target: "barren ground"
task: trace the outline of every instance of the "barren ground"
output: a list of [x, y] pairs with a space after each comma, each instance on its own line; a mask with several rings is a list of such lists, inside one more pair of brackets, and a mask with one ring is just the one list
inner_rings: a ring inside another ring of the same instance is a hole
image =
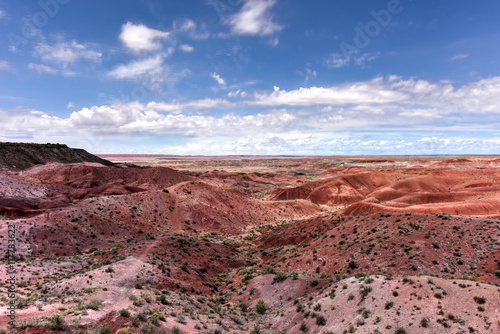
[[[102, 155], [120, 167], [88, 163], [66, 164], [51, 162], [20, 171], [5, 169], [0, 173], [0, 249], [5, 256], [0, 267], [0, 325], [10, 331], [22, 333], [90, 332], [104, 334], [123, 329], [119, 334], [134, 333], [451, 333], [500, 333], [500, 159], [496, 157], [208, 157]], [[16, 308], [15, 327], [9, 326], [8, 306], [12, 301]], [[15, 293], [9, 297], [7, 279], [15, 277]], [[10, 239], [17, 246], [13, 257], [6, 256]]]

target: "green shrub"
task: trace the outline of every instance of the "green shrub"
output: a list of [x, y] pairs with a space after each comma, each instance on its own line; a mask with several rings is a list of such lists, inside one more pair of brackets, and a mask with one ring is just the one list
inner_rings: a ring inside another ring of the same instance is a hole
[[308, 329], [305, 323], [306, 322], [302, 322], [299, 328], [303, 333], [304, 331], [304, 333], [308, 331]]
[[259, 300], [256, 305], [256, 312], [260, 314], [265, 314], [267, 310], [265, 303], [263, 300]]
[[485, 297], [481, 297], [475, 296], [474, 299], [475, 302], [479, 304], [484, 304], [486, 303], [486, 299]]
[[318, 326], [322, 326], [326, 325], [326, 319], [321, 315], [319, 315], [316, 319], [316, 323]]
[[96, 334], [109, 334], [110, 332], [110, 327], [107, 325], [104, 325], [97, 327], [95, 331]]
[[103, 301], [99, 299], [92, 299], [87, 305], [86, 307], [89, 309], [95, 310], [99, 310], [103, 303]]
[[147, 322], [139, 327], [139, 329], [140, 333], [145, 334], [155, 334], [157, 333], [157, 329], [156, 328], [151, 322]]
[[370, 286], [365, 286], [361, 291], [361, 295], [364, 297], [365, 297], [369, 294], [368, 293], [372, 291], [372, 287]]
[[250, 334], [261, 334], [262, 332], [259, 326], [258, 325], [254, 325], [253, 329], [250, 332]]
[[285, 281], [288, 277], [288, 275], [284, 273], [280, 272], [279, 272], [274, 276], [272, 284], [281, 282]]
[[120, 310], [119, 311], [119, 315], [125, 317], [130, 317], [130, 313], [128, 309], [122, 309]]
[[66, 327], [66, 322], [64, 318], [60, 315], [56, 314], [57, 315], [52, 316], [49, 320], [48, 326], [53, 329], [58, 330], [64, 330]]
[[186, 322], [184, 315], [180, 314], [178, 316], [177, 314], [176, 321], [182, 324], [185, 324]]

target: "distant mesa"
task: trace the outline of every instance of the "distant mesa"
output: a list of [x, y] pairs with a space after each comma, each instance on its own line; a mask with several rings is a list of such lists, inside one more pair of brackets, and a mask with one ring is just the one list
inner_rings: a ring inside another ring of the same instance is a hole
[[0, 142], [0, 168], [5, 168], [13, 170], [24, 170], [36, 165], [43, 165], [52, 162], [63, 163], [67, 164], [88, 162], [101, 164], [105, 166], [115, 166], [112, 162], [98, 157], [89, 153], [83, 149], [71, 148], [64, 144], [52, 144], [22, 143]]

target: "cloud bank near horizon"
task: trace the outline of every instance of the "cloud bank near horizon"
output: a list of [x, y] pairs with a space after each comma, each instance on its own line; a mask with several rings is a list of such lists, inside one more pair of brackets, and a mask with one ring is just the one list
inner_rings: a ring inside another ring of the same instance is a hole
[[[31, 140], [39, 136], [75, 142], [85, 144], [88, 138], [98, 137], [102, 140], [131, 136], [149, 137], [167, 135], [182, 135], [186, 144], [173, 146], [166, 143], [166, 148], [151, 148], [147, 153], [165, 153], [170, 150], [178, 154], [229, 154], [233, 153], [250, 154], [316, 154], [381, 153], [398, 152], [402, 154], [423, 153], [482, 153], [500, 148], [500, 139], [482, 138], [481, 134], [498, 132], [500, 127], [497, 120], [500, 113], [500, 77], [481, 80], [457, 87], [448, 82], [436, 83], [391, 75], [385, 77], [379, 76], [367, 81], [354, 82], [328, 87], [311, 87], [288, 91], [276, 87], [271, 91], [260, 91], [241, 97], [226, 99], [205, 99], [182, 102], [177, 101], [140, 103], [134, 102], [88, 107], [72, 112], [66, 119], [43, 111], [27, 110], [23, 115], [3, 112], [4, 121], [0, 126], [2, 133], [16, 135], [19, 140]], [[258, 108], [257, 112], [242, 115], [236, 111]], [[97, 146], [91, 149], [97, 153], [107, 153]], [[455, 134], [469, 134], [465, 139]]]

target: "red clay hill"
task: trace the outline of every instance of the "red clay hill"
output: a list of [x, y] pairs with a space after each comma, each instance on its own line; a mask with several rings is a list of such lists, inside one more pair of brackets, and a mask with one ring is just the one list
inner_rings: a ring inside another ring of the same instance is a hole
[[[0, 249], [4, 256], [0, 270], [2, 276], [0, 326], [17, 333], [77, 332], [108, 333], [325, 333], [500, 333], [500, 160], [496, 157], [252, 157], [241, 156], [207, 157], [106, 155], [99, 157], [61, 145], [3, 144], [0, 177]], [[15, 307], [14, 327], [11, 322], [9, 304]], [[13, 242], [16, 251], [7, 252]]]

